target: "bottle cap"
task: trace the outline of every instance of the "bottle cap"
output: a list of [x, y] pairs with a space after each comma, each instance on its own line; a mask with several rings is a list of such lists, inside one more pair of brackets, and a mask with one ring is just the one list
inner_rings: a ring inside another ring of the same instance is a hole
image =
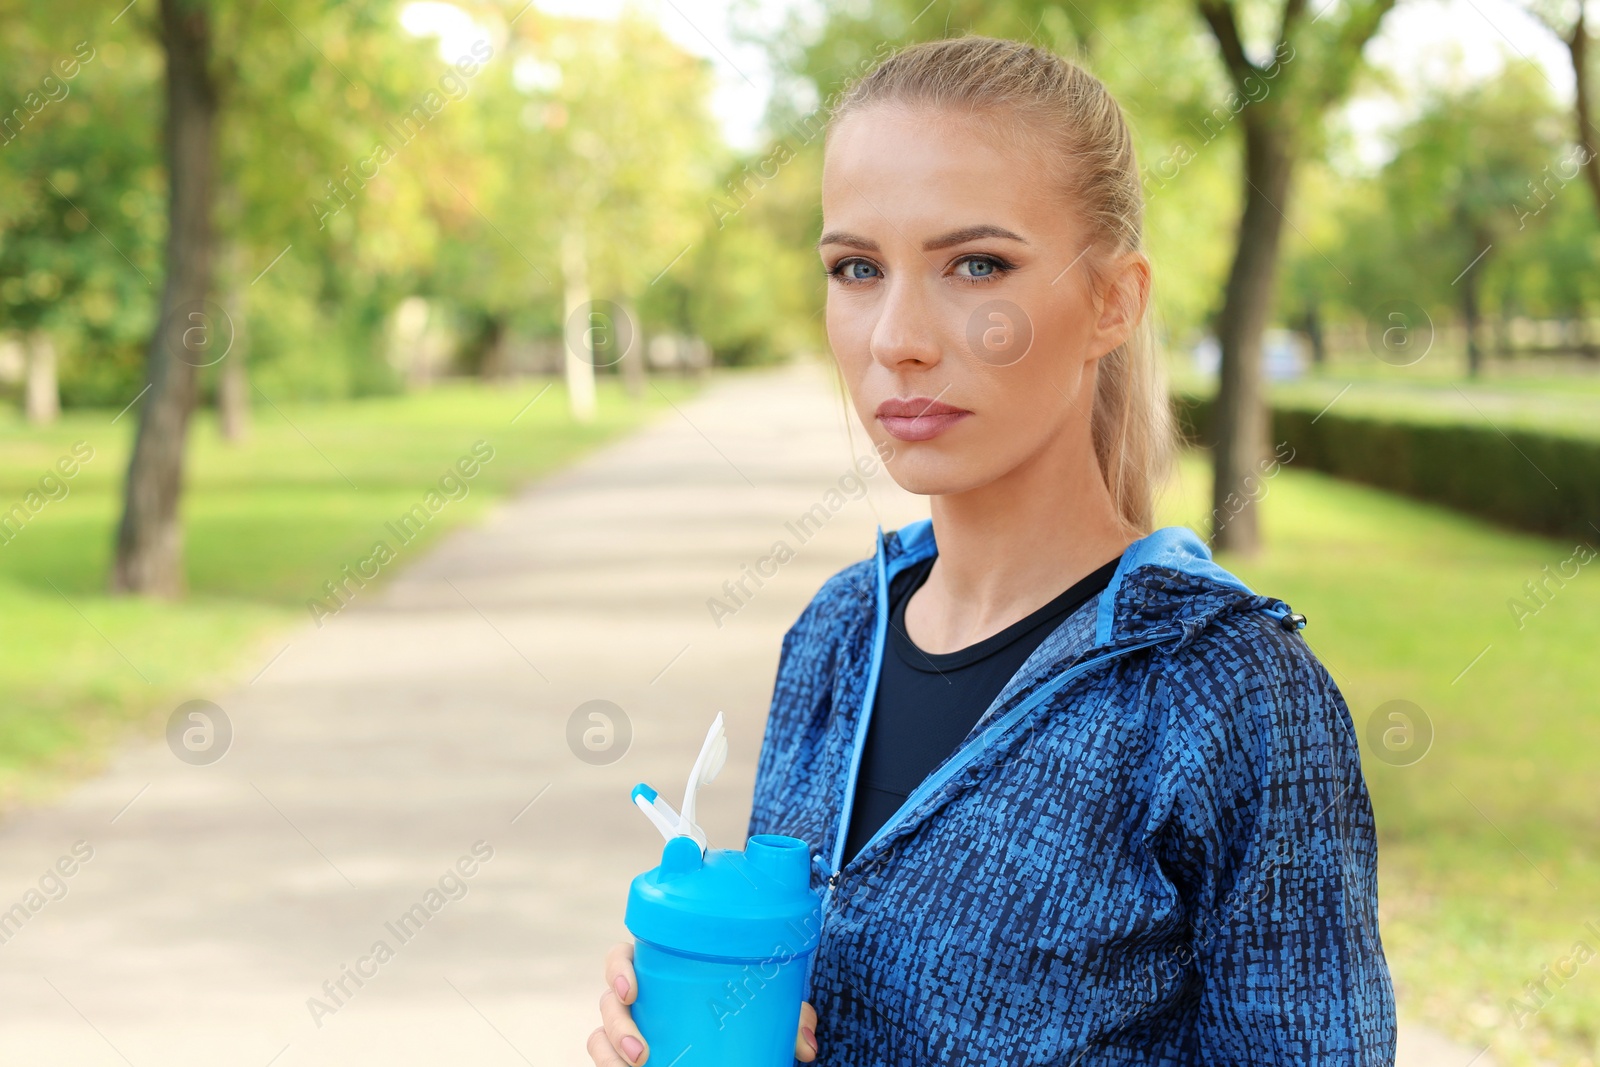
[[760, 834], [750, 837], [743, 852], [711, 848], [702, 853], [697, 842], [688, 836], [675, 837], [664, 844], [660, 866], [632, 879], [624, 922], [635, 937], [678, 952], [715, 959], [780, 960], [807, 954], [817, 947], [821, 925], [821, 894], [811, 890], [808, 846], [797, 838], [773, 834]]

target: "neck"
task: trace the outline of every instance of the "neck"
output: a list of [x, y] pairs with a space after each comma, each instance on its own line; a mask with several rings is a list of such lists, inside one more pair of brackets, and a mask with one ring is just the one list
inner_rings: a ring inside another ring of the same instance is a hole
[[1133, 538], [1121, 527], [1084, 426], [1081, 440], [1060, 439], [995, 482], [964, 492], [931, 497], [931, 513], [939, 557], [918, 595], [928, 591], [933, 611], [922, 614], [927, 639], [943, 648], [960, 648], [992, 634], [1031, 613], [1122, 552]]

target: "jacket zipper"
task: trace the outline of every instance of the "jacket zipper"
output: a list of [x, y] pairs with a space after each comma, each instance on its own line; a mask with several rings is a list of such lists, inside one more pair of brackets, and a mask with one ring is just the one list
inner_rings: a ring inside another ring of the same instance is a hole
[[834, 845], [825, 908], [840, 877], [845, 838], [851, 813], [867, 727], [882, 662], [888, 619], [888, 579], [882, 525], [877, 528], [876, 549], [876, 567], [877, 589], [873, 646], [866, 688], [856, 728], [846, 777], [840, 824]]
[[[883, 655], [888, 621], [887, 596], [888, 575], [884, 558], [883, 533], [880, 525], [877, 536], [878, 594], [872, 658], [861, 713], [858, 719], [846, 781], [839, 828], [836, 834], [831, 865], [825, 862], [820, 851], [813, 855], [813, 864], [827, 879], [822, 912], [827, 914], [834, 893], [842, 878], [843, 854], [865, 740]], [[987, 746], [969, 745], [960, 749], [940, 768], [923, 781], [852, 859], [859, 858], [959, 770], [971, 763]], [[1074, 665], [1050, 679], [994, 724], [1001, 728], [992, 735], [999, 738], [1020, 718], [1051, 696], [1069, 681], [1093, 667], [1126, 654], [1160, 643], [1165, 639], [1158, 638], [1112, 651]], [[907, 560], [904, 565], [908, 566], [917, 560]]]

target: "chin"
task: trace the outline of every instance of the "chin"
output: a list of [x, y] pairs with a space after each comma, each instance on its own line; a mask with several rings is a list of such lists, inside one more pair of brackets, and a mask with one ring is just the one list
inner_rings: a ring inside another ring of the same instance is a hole
[[943, 454], [889, 437], [888, 442], [896, 447], [895, 457], [886, 463], [886, 468], [897, 485], [914, 495], [935, 496], [955, 494], [978, 487], [992, 480], [993, 472], [974, 470], [971, 464], [958, 457]]

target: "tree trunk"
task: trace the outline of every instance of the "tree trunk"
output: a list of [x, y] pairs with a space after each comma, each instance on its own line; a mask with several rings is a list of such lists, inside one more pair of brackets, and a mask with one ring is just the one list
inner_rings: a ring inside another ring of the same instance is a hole
[[36, 331], [25, 337], [26, 351], [25, 419], [32, 424], [51, 424], [58, 418], [60, 409], [56, 351], [52, 337], [42, 331]]
[[1570, 310], [1564, 324], [1564, 332], [1570, 354], [1585, 361], [1594, 359], [1595, 350], [1586, 310], [1579, 306]]
[[490, 312], [479, 340], [482, 347], [479, 376], [488, 381], [504, 381], [511, 378], [509, 339], [506, 321], [503, 315]]
[[391, 365], [401, 369], [408, 387], [417, 388], [427, 384], [429, 322], [432, 318], [431, 304], [423, 297], [412, 295], [401, 300], [392, 317], [391, 324], [389, 358]]
[[207, 9], [179, 0], [161, 0], [160, 34], [166, 61], [166, 114], [165, 143], [169, 183], [169, 226], [160, 322], [148, 348], [147, 363], [148, 388], [129, 465], [111, 585], [112, 591], [172, 597], [183, 593], [182, 533], [178, 515], [188, 423], [194, 405], [197, 362], [185, 347], [192, 315], [201, 314], [211, 286], [211, 208], [218, 94], [209, 68], [211, 41]]
[[1512, 323], [1514, 308], [1514, 296], [1509, 285], [1502, 294], [1496, 320], [1495, 340], [1496, 344], [1496, 356], [1502, 362], [1509, 362], [1513, 354]]
[[251, 404], [247, 365], [249, 338], [247, 327], [249, 286], [243, 280], [244, 259], [242, 247], [235, 244], [229, 279], [230, 297], [228, 304], [232, 327], [232, 345], [219, 366], [217, 386], [217, 406], [219, 430], [222, 439], [232, 443], [240, 443], [248, 438], [250, 430]]
[[250, 388], [245, 353], [239, 349], [243, 337], [241, 318], [235, 318], [235, 348], [222, 363], [219, 372], [217, 400], [220, 436], [230, 443], [242, 443], [250, 436], [251, 414]]
[[1246, 111], [1243, 124], [1245, 137], [1243, 206], [1235, 251], [1217, 324], [1222, 356], [1218, 394], [1214, 408], [1212, 435], [1214, 454], [1213, 514], [1213, 548], [1248, 555], [1256, 552], [1260, 542], [1255, 501], [1245, 487], [1245, 479], [1257, 474], [1269, 448], [1269, 414], [1263, 390], [1263, 336], [1276, 295], [1278, 253], [1293, 164], [1289, 133], [1274, 116]]
[[[647, 382], [647, 373], [645, 339], [642, 331], [630, 330], [628, 337], [630, 348], [621, 356], [620, 371], [627, 396], [631, 399], [642, 399], [645, 393]], [[632, 323], [637, 323], [638, 319], [630, 305], [625, 312]]]
[[1577, 139], [1583, 151], [1583, 168], [1596, 205], [1597, 212], [1600, 212], [1600, 138], [1596, 137], [1593, 121], [1590, 80], [1588, 76], [1587, 59], [1589, 40], [1585, 16], [1585, 5], [1579, 1], [1575, 25], [1568, 43], [1575, 79]]
[[[1482, 376], [1484, 357], [1481, 341], [1482, 329], [1479, 272], [1470, 268], [1460, 280], [1461, 290], [1461, 306], [1466, 336], [1466, 352], [1469, 378], [1475, 380]], [[1476, 258], [1472, 262], [1477, 263], [1490, 246], [1489, 235], [1475, 227], [1469, 231], [1473, 234], [1472, 253]]]
[[1476, 379], [1481, 377], [1483, 357], [1479, 341], [1480, 327], [1480, 317], [1476, 277], [1469, 271], [1467, 276], [1461, 280], [1461, 307], [1465, 332], [1466, 352], [1469, 378]]
[[564, 234], [561, 245], [564, 289], [565, 321], [565, 378], [568, 391], [570, 412], [577, 422], [591, 422], [595, 415], [594, 350], [592, 343], [591, 320], [592, 311], [587, 280], [587, 261], [581, 225], [575, 222]]
[[1313, 301], [1307, 308], [1304, 317], [1304, 327], [1310, 346], [1313, 366], [1319, 369], [1325, 366], [1327, 361], [1326, 341], [1317, 303]]

